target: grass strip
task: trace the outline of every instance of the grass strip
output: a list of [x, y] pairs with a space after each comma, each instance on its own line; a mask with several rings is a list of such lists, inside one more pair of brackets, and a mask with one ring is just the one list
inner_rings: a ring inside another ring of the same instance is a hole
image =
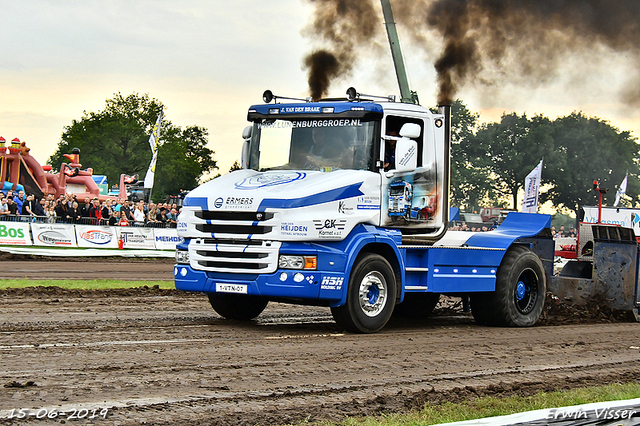
[[[640, 383], [627, 383], [549, 392], [542, 392], [529, 396], [495, 397], [489, 396], [459, 403], [448, 402], [440, 405], [428, 405], [418, 412], [387, 414], [377, 417], [349, 418], [338, 423], [330, 422], [324, 422], [313, 423], [319, 426], [423, 426], [493, 417], [557, 407], [565, 407], [600, 402], [626, 400], [640, 397]], [[309, 424], [304, 421], [300, 424]]]
[[174, 281], [144, 281], [122, 280], [107, 279], [95, 280], [41, 280], [19, 279], [0, 279], [0, 289], [34, 287], [49, 287], [54, 286], [67, 289], [87, 290], [92, 289], [114, 289], [131, 288], [147, 286], [148, 287], [159, 286], [160, 289], [175, 289]]

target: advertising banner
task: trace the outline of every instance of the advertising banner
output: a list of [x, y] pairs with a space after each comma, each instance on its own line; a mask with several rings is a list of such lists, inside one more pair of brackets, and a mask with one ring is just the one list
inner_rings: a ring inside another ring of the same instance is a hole
[[166, 229], [158, 228], [154, 228], [155, 244], [155, 248], [159, 250], [175, 250], [177, 244], [183, 242], [183, 238], [177, 235], [177, 229], [173, 228]]
[[0, 244], [5, 245], [22, 245], [31, 246], [32, 244], [29, 229], [29, 223], [13, 222], [0, 222]]
[[118, 238], [123, 240], [123, 249], [155, 249], [154, 233], [152, 228], [147, 228], [128, 226], [124, 227], [118, 228]]
[[78, 247], [85, 248], [118, 248], [118, 241], [116, 227], [89, 225], [75, 225], [75, 229]]
[[53, 246], [76, 247], [76, 241], [74, 229], [73, 225], [59, 224], [45, 224], [31, 223], [31, 233], [32, 231], [34, 245], [41, 246]]
[[[626, 208], [603, 207], [601, 214], [601, 223], [608, 224], [614, 224], [629, 228], [633, 228], [636, 235], [640, 235], [640, 209]], [[592, 223], [597, 223], [598, 215], [598, 207], [582, 207], [585, 214], [583, 222]]]

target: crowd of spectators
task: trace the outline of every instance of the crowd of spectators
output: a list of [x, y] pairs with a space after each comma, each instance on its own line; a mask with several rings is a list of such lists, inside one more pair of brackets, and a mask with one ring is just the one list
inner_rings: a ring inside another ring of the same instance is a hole
[[160, 203], [147, 203], [143, 201], [133, 202], [121, 199], [100, 201], [97, 197], [92, 198], [87, 197], [79, 201], [74, 194], [61, 195], [56, 199], [52, 193], [37, 200], [33, 194], [26, 194], [21, 190], [16, 192], [9, 190], [6, 194], [0, 191], [0, 220], [32, 220], [40, 222], [121, 226], [175, 227], [180, 210], [176, 204]]
[[454, 223], [450, 225], [449, 230], [454, 231], [458, 231], [481, 232], [486, 232], [494, 230], [498, 226], [497, 222], [489, 226], [485, 225], [481, 226], [472, 226], [470, 227], [464, 222]]
[[[481, 226], [474, 226], [470, 227], [464, 222], [459, 222], [450, 224], [449, 230], [454, 231], [486, 232], [491, 231], [497, 228], [498, 224], [496, 223], [490, 226], [485, 225]], [[577, 234], [576, 228], [571, 228], [567, 231], [563, 225], [557, 230], [553, 225], [551, 228], [551, 232], [554, 238], [572, 237], [575, 238]]]

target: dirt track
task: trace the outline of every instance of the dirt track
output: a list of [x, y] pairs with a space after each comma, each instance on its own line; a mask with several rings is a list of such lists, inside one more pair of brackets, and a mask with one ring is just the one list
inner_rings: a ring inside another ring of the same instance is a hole
[[[493, 395], [528, 394], [536, 391], [633, 380], [640, 374], [640, 324], [609, 320], [606, 314], [594, 316], [587, 323], [576, 324], [576, 312], [549, 311], [545, 324], [569, 323], [564, 325], [544, 325], [527, 329], [477, 327], [470, 316], [448, 308], [439, 310], [436, 317], [419, 324], [394, 320], [378, 335], [345, 334], [335, 326], [328, 309], [271, 304], [257, 321], [245, 324], [223, 320], [211, 310], [205, 296], [153, 289], [106, 291], [67, 291], [52, 289], [8, 290], [0, 293], [0, 360], [0, 424], [42, 424], [36, 418], [6, 420], [10, 409], [27, 408], [41, 413], [59, 410], [107, 408], [107, 419], [93, 418], [94, 424], [212, 424], [229, 425], [271, 424], [378, 413], [420, 408], [425, 403], [461, 400], [484, 394]], [[144, 262], [123, 262], [109, 267], [130, 274]], [[164, 275], [167, 260], [153, 269]], [[72, 262], [63, 262], [67, 273], [77, 266]], [[60, 424], [69, 414], [47, 422]]]

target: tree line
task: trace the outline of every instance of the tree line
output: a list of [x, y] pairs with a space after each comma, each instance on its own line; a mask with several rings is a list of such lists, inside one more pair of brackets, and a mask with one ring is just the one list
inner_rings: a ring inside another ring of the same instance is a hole
[[612, 126], [605, 120], [595, 117], [588, 117], [582, 112], [577, 112], [552, 120], [542, 115], [535, 115], [529, 119], [526, 114], [504, 113], [499, 122], [479, 124], [479, 114], [470, 111], [461, 100], [456, 100], [452, 108], [451, 205], [473, 210], [481, 206], [499, 205], [520, 210], [517, 200], [518, 191], [523, 189], [526, 176], [544, 159], [539, 203], [551, 201], [556, 208], [575, 210], [580, 206], [597, 205], [598, 200], [593, 188], [593, 181], [598, 180], [601, 188], [608, 188], [608, 193], [604, 195], [603, 203], [613, 205], [618, 187], [628, 171], [628, 185], [622, 206], [636, 206], [640, 201], [640, 185], [638, 181], [640, 154], [640, 145], [629, 131], [622, 131]]
[[[84, 112], [82, 117], [65, 127], [56, 151], [48, 160], [54, 171], [58, 171], [61, 164], [69, 161], [63, 156], [75, 148], [80, 148], [80, 162], [84, 168], [91, 167], [95, 174], [106, 175], [109, 185], [119, 181], [121, 174], [139, 175], [140, 180], [144, 179], [152, 156], [149, 144], [149, 136], [164, 104], [146, 95], [133, 94], [126, 96], [118, 93], [111, 99], [107, 99], [104, 110], [96, 112]], [[161, 135], [159, 140], [158, 155], [152, 198], [156, 201], [162, 200], [168, 195], [178, 195], [181, 190], [189, 190], [197, 186], [204, 175], [217, 169], [214, 151], [208, 148], [208, 132], [206, 128], [194, 125], [183, 128], [174, 124], [164, 117], [161, 124]]]
[[[608, 205], [613, 205], [617, 188], [628, 171], [629, 177], [625, 200], [626, 205], [635, 206], [640, 202], [640, 146], [628, 131], [620, 131], [605, 120], [578, 112], [552, 120], [542, 115], [527, 116], [514, 113], [504, 113], [499, 122], [479, 123], [479, 114], [469, 110], [461, 100], [456, 100], [452, 106], [451, 205], [473, 210], [481, 206], [498, 205], [519, 209], [517, 195], [523, 188], [525, 178], [543, 158], [541, 203], [550, 200], [555, 207], [574, 210], [583, 205], [593, 205], [598, 202], [591, 183], [598, 179], [602, 188], [610, 188], [603, 201]], [[104, 110], [96, 112], [83, 111], [83, 116], [65, 127], [56, 151], [47, 161], [54, 169], [67, 160], [64, 156], [75, 147], [81, 149], [80, 160], [84, 167], [91, 167], [98, 174], [105, 174], [110, 183], [119, 182], [120, 174], [145, 176], [152, 154], [147, 140], [163, 105], [159, 100], [135, 93], [127, 96], [118, 93], [111, 99], [107, 99]], [[194, 125], [183, 128], [164, 118], [162, 122], [153, 196], [155, 201], [196, 187], [206, 175], [218, 168], [213, 151], [207, 147], [209, 134], [206, 128]], [[230, 171], [240, 168], [236, 161]]]

